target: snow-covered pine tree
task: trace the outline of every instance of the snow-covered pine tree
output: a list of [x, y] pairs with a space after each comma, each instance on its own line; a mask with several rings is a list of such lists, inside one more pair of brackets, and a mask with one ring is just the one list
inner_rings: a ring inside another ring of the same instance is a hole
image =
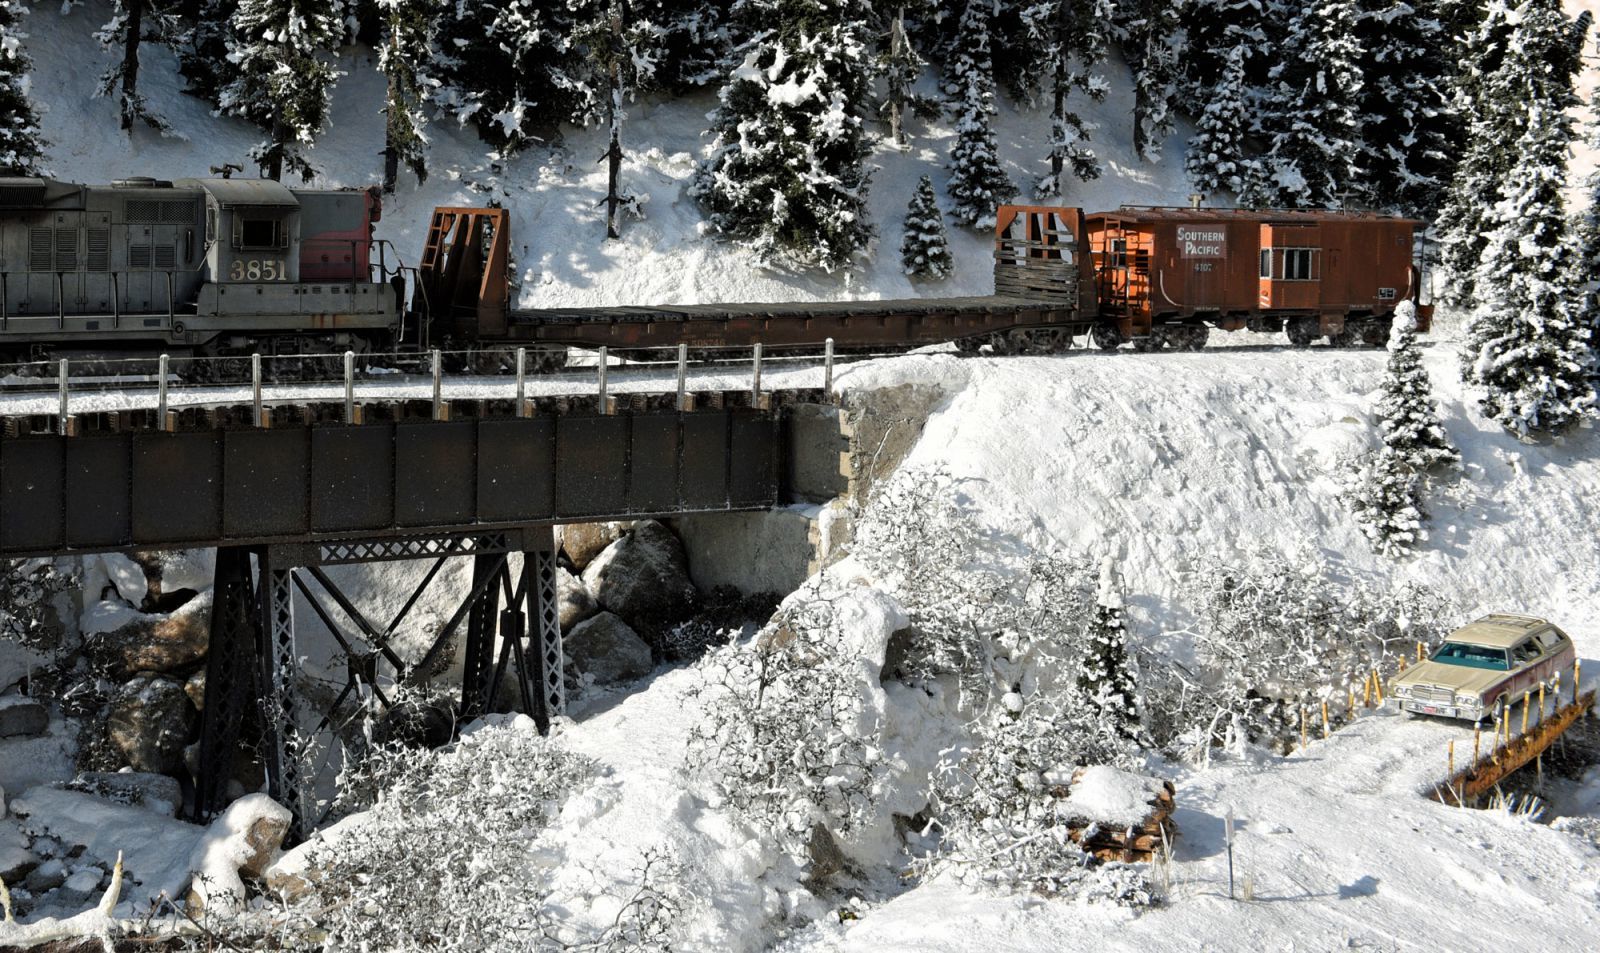
[[1008, 89], [1032, 103], [1043, 90], [1051, 97], [1050, 171], [1035, 182], [1034, 191], [1041, 200], [1061, 195], [1063, 173], [1069, 169], [1081, 181], [1093, 180], [1101, 174], [1098, 159], [1087, 145], [1092, 127], [1072, 105], [1071, 94], [1077, 90], [1096, 102], [1102, 100], [1110, 86], [1098, 70], [1107, 55], [1108, 33], [1114, 21], [1111, 0], [1002, 0], [998, 60], [1009, 64], [1005, 72]]
[[[1503, 198], [1484, 220], [1492, 229], [1475, 276], [1478, 302], [1468, 322], [1462, 372], [1466, 382], [1485, 388], [1480, 403], [1485, 413], [1524, 439], [1563, 432], [1594, 412], [1596, 397], [1593, 380], [1588, 376], [1594, 360], [1589, 331], [1583, 323], [1576, 267], [1578, 252], [1563, 207], [1566, 159], [1571, 139], [1571, 119], [1563, 112], [1540, 102], [1529, 107], [1526, 130], [1517, 143], [1521, 164], [1516, 175], [1505, 182]], [[1525, 17], [1518, 30], [1537, 21], [1532, 17]], [[1555, 23], [1558, 10], [1543, 22]]]
[[1245, 67], [1243, 88], [1250, 97], [1267, 85], [1271, 66], [1280, 58], [1272, 41], [1280, 16], [1281, 0], [1188, 0], [1179, 5], [1179, 21], [1186, 40], [1180, 50], [1181, 97], [1189, 112], [1197, 114], [1205, 109], [1233, 51], [1237, 50]]
[[10, 175], [34, 175], [39, 173], [45, 143], [40, 136], [38, 115], [28, 95], [28, 74], [32, 65], [21, 44], [27, 35], [20, 30], [19, 19], [26, 11], [19, 0], [0, 0], [0, 170]]
[[[222, 94], [237, 78], [240, 67], [229, 59], [228, 39], [234, 15], [239, 7], [239, 0], [184, 0], [178, 11], [178, 26], [168, 38], [178, 58], [179, 70], [187, 82], [187, 92], [220, 108]], [[250, 114], [249, 119], [260, 126], [269, 120]], [[233, 111], [235, 115], [245, 115], [241, 105]], [[264, 110], [258, 107], [256, 112], [264, 115]]]
[[905, 219], [901, 248], [903, 267], [906, 274], [916, 277], [943, 280], [954, 271], [954, 263], [950, 252], [945, 224], [931, 178], [923, 174], [910, 202]]
[[915, 92], [914, 88], [927, 65], [906, 27], [908, 8], [914, 13], [924, 12], [929, 0], [918, 0], [914, 4], [901, 1], [893, 9], [889, 19], [888, 40], [879, 59], [879, 67], [885, 79], [887, 93], [879, 111], [889, 127], [891, 141], [898, 146], [906, 145], [905, 123], [909, 113], [929, 118], [937, 115], [937, 108], [928, 98]]
[[[1576, 282], [1582, 293], [1581, 324], [1587, 332], [1594, 361], [1590, 371], [1600, 388], [1600, 168], [1590, 172], [1586, 182], [1587, 203], [1577, 225], [1578, 256]], [[1587, 136], [1591, 149], [1600, 150], [1600, 96], [1591, 100], [1592, 113]], [[1600, 48], [1600, 36], [1596, 45]]]
[[1106, 556], [1101, 565], [1097, 604], [1086, 633], [1086, 646], [1078, 664], [1077, 687], [1086, 702], [1098, 712], [1099, 717], [1111, 731], [1130, 739], [1139, 736], [1140, 708], [1137, 681], [1129, 655], [1123, 601], [1111, 558]]
[[1405, 466], [1416, 472], [1427, 473], [1444, 466], [1460, 464], [1460, 452], [1452, 445], [1438, 415], [1429, 376], [1422, 364], [1416, 336], [1417, 324], [1415, 306], [1407, 300], [1396, 309], [1388, 346], [1389, 356], [1381, 397], [1377, 406], [1383, 445], [1399, 456]]
[[1357, 29], [1365, 71], [1361, 95], [1362, 146], [1359, 164], [1367, 184], [1368, 202], [1375, 207], [1430, 219], [1436, 214], [1465, 138], [1451, 92], [1457, 60], [1455, 40], [1444, 31], [1439, 0], [1413, 0], [1399, 5], [1388, 0], [1362, 0]]
[[453, 11], [441, 21], [438, 42], [439, 56], [435, 72], [442, 86], [433, 96], [439, 107], [463, 124], [471, 122], [483, 139], [504, 154], [518, 153], [567, 121], [585, 125], [604, 118], [606, 92], [595, 84], [593, 65], [576, 41], [582, 23], [597, 19], [599, 9], [588, 0], [570, 6], [565, 0], [455, 0]]
[[379, 16], [378, 67], [387, 79], [387, 94], [384, 108], [385, 126], [383, 192], [394, 193], [400, 165], [408, 167], [421, 185], [427, 177], [424, 103], [431, 88], [426, 71], [433, 55], [433, 41], [437, 27], [438, 6], [435, 0], [375, 0]]
[[723, 0], [631, 0], [628, 11], [631, 24], [653, 34], [649, 52], [637, 65], [642, 73], [649, 73], [649, 86], [670, 91], [681, 91], [708, 86], [721, 80], [733, 64], [728, 61], [732, 45], [729, 5]]
[[1459, 465], [1460, 457], [1439, 420], [1428, 374], [1422, 366], [1416, 339], [1415, 306], [1405, 301], [1397, 309], [1389, 342], [1389, 360], [1377, 409], [1382, 445], [1356, 472], [1345, 493], [1357, 521], [1377, 552], [1397, 557], [1414, 548], [1421, 538], [1426, 514], [1423, 497], [1430, 474], [1441, 467]]
[[1245, 189], [1249, 168], [1254, 162], [1247, 154], [1245, 139], [1251, 121], [1248, 91], [1245, 84], [1245, 47], [1238, 45], [1230, 50], [1214, 86], [1208, 91], [1206, 101], [1195, 119], [1196, 133], [1189, 143], [1185, 159], [1185, 168], [1198, 191], [1205, 195], [1225, 190], [1237, 195]]
[[221, 111], [256, 119], [260, 111], [267, 113], [268, 138], [251, 152], [266, 177], [279, 180], [287, 169], [308, 182], [315, 173], [301, 150], [312, 144], [327, 122], [332, 90], [338, 74], [329, 57], [344, 37], [343, 0], [240, 0], [229, 39], [229, 58], [238, 65], [239, 75], [221, 92]]
[[1354, 33], [1357, 12], [1355, 0], [1313, 0], [1296, 9], [1289, 21], [1284, 50], [1291, 51], [1274, 70], [1273, 88], [1260, 108], [1262, 129], [1271, 144], [1264, 162], [1270, 171], [1264, 194], [1248, 195], [1251, 205], [1341, 208], [1361, 185], [1359, 163], [1361, 147], [1360, 101], [1362, 86], [1362, 51]]
[[[1477, 298], [1476, 276], [1492, 226], [1487, 220], [1508, 181], [1520, 177], [1522, 158], [1517, 150], [1531, 102], [1547, 104], [1545, 108], [1568, 109], [1574, 106], [1573, 79], [1581, 67], [1581, 54], [1591, 17], [1585, 12], [1575, 22], [1566, 19], [1559, 9], [1559, 0], [1523, 0], [1521, 4], [1492, 3], [1474, 26], [1462, 48], [1457, 104], [1467, 129], [1465, 145], [1438, 219], [1443, 264], [1448, 276], [1444, 298], [1459, 306], [1471, 305]], [[1524, 27], [1529, 18], [1549, 25], [1536, 31]]]
[[152, 111], [138, 88], [141, 43], [148, 36], [163, 36], [170, 32], [170, 13], [150, 0], [114, 0], [111, 17], [95, 35], [103, 49], [114, 55], [113, 63], [101, 74], [99, 95], [117, 95], [121, 129], [131, 131], [136, 120], [163, 133], [169, 128], [166, 122]]
[[958, 26], [945, 85], [949, 109], [956, 125], [957, 139], [951, 156], [948, 192], [955, 202], [952, 212], [958, 221], [981, 230], [995, 225], [997, 208], [1016, 195], [1016, 188], [1001, 165], [991, 119], [995, 113], [993, 65], [990, 30], [994, 14], [994, 0], [967, 0]]
[[716, 151], [699, 168], [689, 191], [705, 211], [713, 229], [756, 250], [762, 258], [829, 270], [847, 266], [871, 239], [872, 230], [866, 214], [868, 141], [863, 121], [868, 105], [870, 78], [861, 5], [848, 0], [737, 0], [733, 15], [754, 40], [745, 47], [742, 63], [729, 74], [712, 119]]
[[1174, 129], [1173, 108], [1177, 97], [1180, 74], [1179, 53], [1180, 5], [1167, 0], [1133, 0], [1117, 5], [1115, 22], [1117, 39], [1133, 75], [1135, 93], [1133, 142], [1138, 155], [1147, 162], [1159, 162], [1163, 141]]

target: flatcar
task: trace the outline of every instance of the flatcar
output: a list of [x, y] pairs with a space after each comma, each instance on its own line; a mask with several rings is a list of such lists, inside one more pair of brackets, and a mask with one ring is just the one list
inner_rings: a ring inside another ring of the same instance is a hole
[[392, 347], [401, 329], [402, 293], [383, 246], [372, 233], [382, 211], [375, 191], [363, 189], [296, 189], [271, 180], [226, 178], [165, 180], [132, 177], [97, 187], [40, 178], [0, 178], [0, 354], [14, 362], [48, 354], [110, 356], [153, 349], [212, 357], [318, 353]]

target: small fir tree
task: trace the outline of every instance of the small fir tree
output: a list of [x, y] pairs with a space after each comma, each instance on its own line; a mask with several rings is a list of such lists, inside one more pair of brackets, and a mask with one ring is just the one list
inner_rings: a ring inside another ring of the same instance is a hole
[[1097, 102], [1103, 100], [1110, 86], [1098, 70], [1107, 56], [1108, 32], [1114, 20], [1111, 0], [1091, 0], [1082, 3], [1069, 0], [1008, 0], [1001, 8], [1010, 15], [999, 23], [999, 60], [1012, 65], [1004, 73], [1011, 92], [1031, 104], [1043, 90], [1051, 97], [1049, 171], [1034, 183], [1034, 195], [1046, 200], [1058, 197], [1062, 193], [1064, 173], [1069, 170], [1081, 181], [1090, 181], [1100, 176], [1100, 163], [1088, 144], [1093, 126], [1073, 105], [1073, 92], [1080, 93]]
[[316, 174], [303, 153], [327, 123], [331, 94], [338, 72], [327, 58], [344, 37], [343, 0], [240, 0], [229, 39], [229, 58], [237, 64], [240, 73], [221, 95], [222, 111], [255, 119], [263, 109], [268, 116], [268, 138], [251, 152], [266, 177], [280, 180], [285, 170], [299, 174], [307, 182]]
[[1576, 275], [1577, 251], [1563, 208], [1566, 156], [1570, 140], [1570, 119], [1537, 106], [1528, 114], [1528, 128], [1517, 144], [1525, 161], [1516, 179], [1506, 182], [1506, 197], [1493, 208], [1487, 223], [1493, 227], [1475, 276], [1479, 303], [1469, 319], [1463, 356], [1464, 380], [1485, 389], [1479, 403], [1488, 415], [1524, 439], [1565, 431], [1593, 412], [1597, 395], [1589, 373], [1594, 360], [1588, 328], [1584, 327]]
[[901, 248], [903, 267], [907, 275], [941, 281], [954, 271], [943, 214], [939, 207], [931, 177], [923, 175], [911, 199], [905, 219]]
[[1184, 165], [1199, 192], [1210, 194], [1223, 190], [1238, 194], [1244, 191], [1252, 162], [1248, 157], [1244, 142], [1250, 123], [1250, 108], [1245, 81], [1245, 48], [1241, 45], [1230, 50], [1223, 64], [1221, 74], [1195, 121], [1196, 133], [1189, 143]]
[[385, 128], [383, 192], [394, 193], [400, 167], [403, 163], [417, 179], [418, 185], [425, 184], [427, 175], [424, 103], [432, 84], [425, 71], [432, 57], [438, 12], [435, 0], [375, 0], [379, 12], [378, 69], [387, 78], [387, 91], [384, 109]]
[[962, 224], [981, 229], [994, 227], [998, 207], [1016, 195], [1016, 187], [1001, 166], [991, 120], [995, 111], [990, 32], [994, 9], [993, 0], [967, 0], [956, 34], [955, 53], [950, 63], [946, 91], [958, 134], [950, 162], [951, 177], [947, 188], [954, 203], [953, 214]]
[[0, 169], [11, 175], [34, 175], [39, 173], [45, 144], [40, 135], [38, 114], [28, 95], [28, 74], [32, 66], [20, 42], [27, 36], [19, 28], [19, 17], [27, 11], [18, 0], [0, 0]]
[[1111, 559], [1107, 557], [1102, 563], [1096, 609], [1088, 625], [1085, 649], [1078, 666], [1077, 686], [1080, 693], [1113, 731], [1131, 740], [1139, 735], [1140, 717], [1137, 683], [1129, 655], [1123, 602]]
[[1382, 446], [1360, 466], [1345, 492], [1357, 521], [1376, 551], [1387, 556], [1400, 556], [1413, 549], [1425, 536], [1422, 528], [1426, 518], [1424, 496], [1431, 474], [1442, 467], [1459, 465], [1460, 457], [1441, 424], [1432, 398], [1430, 377], [1422, 366], [1416, 340], [1415, 307], [1405, 301], [1396, 311], [1389, 344], [1389, 359], [1381, 397], [1377, 406]]
[[868, 142], [863, 122], [869, 91], [869, 69], [859, 8], [848, 0], [739, 0], [733, 15], [756, 39], [745, 48], [742, 63], [730, 73], [712, 119], [716, 142], [714, 154], [699, 167], [689, 192], [705, 210], [711, 228], [754, 249], [763, 259], [831, 270], [846, 266], [870, 241], [872, 230], [866, 214]]

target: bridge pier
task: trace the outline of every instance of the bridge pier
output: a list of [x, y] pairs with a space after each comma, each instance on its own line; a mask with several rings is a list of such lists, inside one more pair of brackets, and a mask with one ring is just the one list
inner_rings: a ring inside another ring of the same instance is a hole
[[[494, 531], [346, 540], [317, 544], [219, 548], [194, 811], [198, 819], [209, 819], [225, 805], [227, 783], [242, 746], [258, 742], [270, 794], [295, 815], [291, 838], [303, 837], [319, 820], [312, 788], [332, 752], [319, 738], [331, 727], [343, 727], [364, 710], [392, 708], [394, 691], [423, 685], [445, 665], [459, 636], [465, 650], [456, 724], [496, 711], [506, 674], [513, 676], [516, 696], [508, 702], [533, 717], [541, 733], [548, 733], [551, 717], [564, 713], [563, 653], [555, 588], [557, 575], [552, 525], [546, 524]], [[397, 613], [382, 626], [370, 621], [324, 570], [326, 566], [431, 558], [434, 564]], [[470, 592], [417, 661], [402, 659], [389, 642], [422, 599], [447, 559], [472, 558], [473, 570]], [[314, 707], [297, 689], [296, 595], [331, 634], [346, 659], [345, 685], [326, 710]], [[521, 568], [513, 569], [510, 556], [520, 552]], [[341, 713], [354, 696], [358, 711]], [[314, 729], [304, 719], [320, 714]]]

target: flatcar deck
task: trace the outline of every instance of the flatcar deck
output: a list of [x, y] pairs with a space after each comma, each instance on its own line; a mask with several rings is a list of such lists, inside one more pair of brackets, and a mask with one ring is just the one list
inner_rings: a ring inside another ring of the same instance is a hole
[[831, 337], [841, 347], [869, 345], [919, 346], [1025, 328], [1073, 328], [1080, 322], [1078, 311], [1061, 303], [995, 295], [927, 299], [776, 303], [637, 306], [605, 308], [512, 309], [507, 333], [513, 340], [579, 346], [643, 347], [700, 346], [749, 346], [759, 342], [767, 349], [818, 346]]

